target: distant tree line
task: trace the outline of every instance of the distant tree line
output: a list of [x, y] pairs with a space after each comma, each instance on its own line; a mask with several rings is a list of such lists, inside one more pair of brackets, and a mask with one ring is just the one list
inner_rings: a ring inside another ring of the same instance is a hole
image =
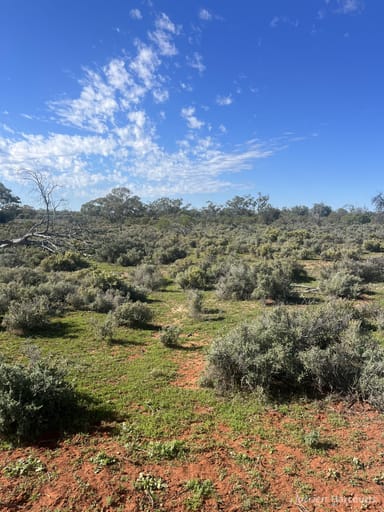
[[[294, 219], [306, 219], [320, 222], [326, 218], [338, 220], [344, 218], [348, 221], [362, 224], [371, 222], [377, 212], [381, 217], [384, 210], [384, 194], [380, 193], [372, 198], [373, 211], [363, 208], [348, 206], [334, 210], [329, 205], [319, 202], [310, 207], [302, 205], [279, 209], [271, 205], [269, 195], [257, 194], [257, 196], [247, 195], [242, 196], [236, 195], [221, 206], [208, 200], [206, 205], [199, 209], [184, 203], [183, 199], [177, 198], [162, 197], [146, 204], [126, 187], [118, 187], [113, 189], [107, 195], [84, 203], [81, 207], [79, 216], [78, 212], [58, 212], [56, 207], [52, 209], [50, 203], [44, 202], [45, 218], [53, 214], [62, 216], [66, 214], [76, 215], [80, 218], [102, 218], [113, 223], [120, 223], [133, 218], [147, 217], [157, 219], [168, 217], [177, 216], [183, 220], [186, 224], [193, 219], [220, 220], [239, 218], [254, 218], [265, 224], [270, 224], [279, 219], [285, 220]], [[43, 211], [21, 204], [20, 198], [14, 195], [11, 190], [0, 183], [0, 224], [4, 224], [18, 217], [32, 219]], [[44, 186], [52, 186], [37, 182]], [[46, 198], [43, 192], [42, 199]], [[37, 173], [35, 177], [41, 175]]]

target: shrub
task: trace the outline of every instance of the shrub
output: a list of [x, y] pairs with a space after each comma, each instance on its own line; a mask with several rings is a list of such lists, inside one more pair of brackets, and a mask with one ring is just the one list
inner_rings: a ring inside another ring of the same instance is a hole
[[27, 300], [30, 296], [30, 290], [16, 283], [10, 283], [6, 284], [0, 284], [0, 314], [4, 314], [8, 309], [12, 301], [22, 301], [23, 299]]
[[124, 280], [114, 273], [101, 271], [95, 271], [89, 277], [88, 275], [85, 281], [90, 287], [99, 289], [103, 292], [110, 290], [118, 291], [123, 296], [133, 301], [143, 301], [147, 298], [144, 290], [140, 290], [128, 283]]
[[209, 287], [207, 276], [205, 271], [201, 267], [193, 265], [187, 268], [184, 272], [180, 272], [176, 277], [176, 280], [182, 289], [201, 289], [203, 290]]
[[0, 435], [20, 441], [27, 441], [36, 440], [39, 436], [48, 431], [61, 431], [69, 426], [78, 413], [76, 409], [77, 400], [73, 388], [65, 379], [64, 371], [50, 362], [39, 359], [31, 362], [26, 366], [15, 364], [10, 364], [0, 360]]
[[10, 284], [14, 285], [15, 283], [21, 286], [35, 286], [46, 281], [47, 277], [42, 273], [30, 268], [24, 267], [17, 267], [19, 268], [2, 269], [1, 274], [1, 282]]
[[11, 302], [8, 309], [3, 318], [2, 324], [7, 330], [22, 334], [38, 329], [44, 326], [48, 323], [49, 313], [49, 306], [47, 298], [43, 297], [36, 297], [30, 300], [16, 301]]
[[119, 256], [116, 261], [119, 265], [126, 266], [134, 266], [141, 262], [143, 259], [145, 255], [143, 251], [135, 247], [130, 249], [126, 251], [126, 253]]
[[241, 262], [236, 264], [235, 263], [231, 264], [219, 280], [216, 289], [218, 297], [225, 300], [245, 300], [250, 299], [256, 283], [254, 274], [251, 269], [247, 264]]
[[325, 293], [331, 296], [335, 297], [353, 299], [358, 298], [362, 292], [361, 279], [357, 276], [342, 270], [340, 271], [334, 272], [328, 275], [324, 274], [321, 282], [320, 283], [320, 289]]
[[51, 255], [43, 259], [40, 265], [44, 271], [67, 271], [67, 272], [79, 270], [80, 269], [89, 267], [89, 262], [83, 257], [79, 253], [72, 251], [68, 251], [61, 254], [57, 254]]
[[270, 263], [262, 263], [255, 268], [256, 280], [255, 287], [252, 293], [252, 298], [263, 299], [271, 299], [275, 301], [286, 302], [290, 299], [294, 298], [295, 295], [292, 288], [292, 281], [302, 281], [308, 277], [303, 267], [298, 263], [290, 261], [275, 261]]
[[180, 329], [178, 326], [172, 325], [174, 326], [167, 326], [163, 328], [162, 329], [160, 335], [160, 341], [164, 346], [169, 347], [177, 346], [178, 344], [180, 333]]
[[124, 302], [125, 299], [118, 290], [110, 289], [104, 292], [96, 290], [96, 293], [89, 307], [90, 310], [101, 313], [107, 313], [115, 309]]
[[55, 275], [55, 280], [51, 280], [48, 282], [40, 284], [35, 290], [36, 294], [37, 295], [48, 298], [49, 303], [49, 307], [51, 312], [57, 313], [61, 313], [68, 305], [68, 296], [76, 292], [76, 285], [69, 281], [60, 279]]
[[281, 382], [290, 389], [294, 385], [298, 362], [295, 358], [293, 332], [289, 329], [290, 317], [287, 311], [283, 309], [276, 309], [271, 316], [266, 316], [251, 324], [241, 324], [227, 334], [215, 340], [210, 349], [208, 358], [209, 364], [209, 374], [215, 386], [222, 390], [239, 389], [255, 390], [259, 387], [268, 392], [272, 391]]
[[143, 264], [135, 269], [133, 276], [133, 280], [136, 285], [141, 288], [151, 291], [157, 290], [161, 288], [166, 285], [166, 280], [156, 266], [147, 264]]
[[203, 311], [202, 305], [203, 299], [203, 295], [201, 291], [199, 290], [189, 290], [187, 295], [188, 311], [190, 317], [195, 319], [199, 319]]
[[360, 261], [356, 260], [348, 259], [343, 260], [336, 268], [338, 270], [343, 270], [348, 273], [352, 274], [360, 278], [363, 283], [367, 283], [384, 282], [384, 258], [380, 257], [378, 258], [372, 258], [368, 260], [364, 260]]
[[246, 300], [251, 298], [256, 299], [270, 299], [285, 302], [294, 297], [294, 293], [292, 289], [292, 282], [304, 280], [308, 277], [304, 268], [298, 263], [290, 261], [273, 261], [271, 262], [263, 262], [253, 267], [242, 262], [238, 264], [231, 264], [219, 280], [217, 286], [217, 293], [220, 298], [225, 299]]
[[95, 334], [97, 339], [102, 342], [106, 342], [110, 345], [113, 341], [114, 335], [116, 327], [116, 320], [113, 313], [109, 312], [103, 322], [99, 323], [95, 323]]
[[115, 316], [117, 325], [121, 326], [136, 327], [143, 326], [149, 323], [153, 319], [153, 314], [150, 308], [146, 304], [139, 302], [127, 302], [116, 308], [115, 312]]
[[382, 251], [382, 247], [380, 241], [378, 240], [366, 240], [365, 242], [364, 240], [363, 246], [364, 250], [368, 252], [380, 252]]
[[384, 349], [363, 330], [359, 321], [352, 318], [355, 313], [349, 306], [342, 302], [336, 302], [309, 312], [293, 312], [281, 307], [251, 323], [240, 325], [225, 335], [215, 340], [210, 349], [205, 381], [221, 390], [247, 389], [252, 390], [260, 389], [268, 395], [297, 392], [316, 393], [322, 394], [336, 392], [345, 395], [353, 394], [384, 410]]
[[187, 255], [186, 251], [184, 249], [176, 247], [171, 247], [163, 249], [159, 249], [155, 252], [155, 256], [160, 264], [169, 264], [174, 262], [179, 259], [185, 258]]

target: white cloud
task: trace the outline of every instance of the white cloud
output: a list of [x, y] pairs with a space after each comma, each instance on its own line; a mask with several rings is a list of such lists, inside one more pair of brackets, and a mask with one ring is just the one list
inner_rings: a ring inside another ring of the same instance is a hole
[[[346, 14], [344, 15], [352, 14], [356, 14], [360, 13], [364, 10], [365, 6], [364, 0], [325, 0], [325, 4], [327, 5], [326, 9], [335, 14]], [[324, 10], [319, 10], [318, 15], [319, 19], [324, 19], [325, 14]]]
[[192, 129], [199, 129], [203, 127], [205, 123], [197, 118], [195, 115], [195, 108], [193, 107], [186, 107], [181, 110], [181, 115], [187, 122], [188, 127]]
[[136, 9], [131, 9], [129, 14], [132, 19], [141, 20], [143, 16], [142, 15], [141, 11], [139, 9], [135, 8]]
[[193, 89], [192, 85], [184, 82], [180, 82], [180, 85], [181, 89], [182, 89], [188, 92], [192, 92], [193, 90]]
[[199, 10], [199, 17], [201, 20], [208, 21], [212, 20], [212, 15], [207, 9], [203, 8]]
[[14, 129], [13, 129], [5, 123], [1, 123], [3, 124], [1, 125], [3, 130], [8, 133], [12, 134], [16, 133]]
[[222, 96], [218, 95], [216, 98], [216, 101], [217, 105], [222, 106], [228, 106], [232, 104], [233, 102], [231, 95], [226, 96]]
[[156, 30], [149, 33], [149, 37], [157, 46], [160, 52], [160, 55], [169, 56], [173, 56], [177, 54], [177, 50], [172, 40], [172, 36], [179, 34], [179, 29], [175, 25], [163, 12], [157, 19], [155, 23]]
[[[154, 119], [164, 128], [168, 122], [174, 122], [172, 115], [168, 116], [163, 106], [173, 90], [168, 70], [164, 74], [165, 60], [176, 56], [174, 39], [181, 31], [165, 14], [156, 17], [153, 30], [148, 32], [146, 41], [136, 41], [131, 57], [113, 58], [102, 67], [95, 69], [84, 69], [78, 94], [64, 99], [50, 102], [48, 106], [52, 114], [51, 121], [57, 124], [48, 135], [16, 132], [7, 121], [0, 136], [0, 175], [11, 182], [17, 180], [20, 168], [33, 168], [46, 169], [52, 173], [54, 181], [66, 188], [69, 196], [89, 199], [114, 186], [128, 186], [136, 193], [143, 196], [153, 196], [199, 192], [211, 192], [232, 186], [229, 181], [223, 179], [223, 175], [252, 169], [256, 160], [270, 156], [275, 150], [272, 146], [265, 147], [255, 140], [231, 149], [223, 149], [219, 142], [210, 137], [199, 137], [200, 129], [210, 130], [211, 122], [199, 119], [194, 106], [185, 106], [179, 113], [186, 122], [185, 134], [180, 133], [176, 149], [169, 150], [162, 146]], [[195, 52], [186, 64], [202, 73], [205, 68], [201, 54]], [[178, 80], [179, 87], [176, 92], [184, 94], [192, 89], [188, 78], [180, 76]], [[225, 105], [230, 105], [231, 96], [218, 96], [218, 101]], [[226, 133], [226, 126], [220, 125], [216, 131], [216, 137]], [[68, 135], [68, 129], [63, 133], [63, 126], [75, 128], [74, 133]], [[148, 102], [152, 102], [154, 113], [149, 115]]]
[[160, 60], [157, 54], [152, 47], [142, 43], [138, 43], [139, 48], [137, 57], [132, 61], [130, 65], [130, 69], [136, 74], [139, 80], [143, 82], [146, 89], [150, 89], [154, 85], [155, 73], [156, 69], [160, 64]]
[[172, 33], [173, 34], [177, 34], [178, 30], [176, 26], [169, 18], [165, 13], [161, 13], [161, 15], [156, 19], [155, 24], [156, 28], [163, 31], [167, 31]]
[[271, 20], [270, 25], [271, 28], [276, 28], [281, 24], [285, 24], [290, 26], [294, 28], [298, 28], [299, 24], [299, 20], [297, 19], [293, 19], [286, 16], [276, 16]]
[[201, 75], [204, 71], [205, 71], [206, 67], [203, 63], [203, 59], [201, 55], [197, 52], [194, 52], [193, 56], [191, 57], [187, 57], [187, 64], [191, 67], [198, 70]]
[[164, 89], [154, 89], [152, 92], [152, 94], [153, 98], [156, 103], [162, 103], [166, 102], [169, 98], [169, 94], [168, 90]]
[[278, 16], [276, 16], [271, 20], [270, 25], [271, 28], [276, 28], [278, 26], [280, 19]]
[[361, 0], [338, 0], [338, 12], [345, 14], [349, 14], [362, 11], [364, 8], [364, 2]]

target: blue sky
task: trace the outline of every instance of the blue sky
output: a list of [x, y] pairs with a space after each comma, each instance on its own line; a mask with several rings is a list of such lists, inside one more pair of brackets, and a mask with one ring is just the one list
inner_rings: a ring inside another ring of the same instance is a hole
[[236, 195], [269, 193], [272, 204], [279, 207], [324, 202], [336, 208], [349, 204], [370, 207], [371, 197], [383, 189], [384, 95], [384, 68], [382, 63], [384, 4], [381, 0], [191, 0], [4, 0], [0, 2], [0, 180], [30, 205], [36, 202], [23, 178], [23, 168], [48, 171], [67, 207], [76, 209], [84, 202], [106, 194], [115, 186], [126, 186], [147, 202], [162, 196], [181, 197], [198, 207], [211, 200], [219, 204]]

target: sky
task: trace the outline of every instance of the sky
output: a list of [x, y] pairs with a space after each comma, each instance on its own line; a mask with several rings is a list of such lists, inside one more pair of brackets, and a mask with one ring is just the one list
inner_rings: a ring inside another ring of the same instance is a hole
[[371, 208], [371, 198], [383, 189], [384, 131], [383, 0], [0, 0], [0, 180], [27, 204], [35, 205], [38, 199], [25, 179], [26, 169], [46, 173], [67, 208], [77, 209], [85, 202], [105, 195], [115, 187], [127, 187], [146, 202], [165, 196], [181, 198], [199, 208], [209, 201], [221, 204], [236, 195], [268, 194], [273, 205], [279, 207], [323, 202], [337, 208], [349, 205]]

